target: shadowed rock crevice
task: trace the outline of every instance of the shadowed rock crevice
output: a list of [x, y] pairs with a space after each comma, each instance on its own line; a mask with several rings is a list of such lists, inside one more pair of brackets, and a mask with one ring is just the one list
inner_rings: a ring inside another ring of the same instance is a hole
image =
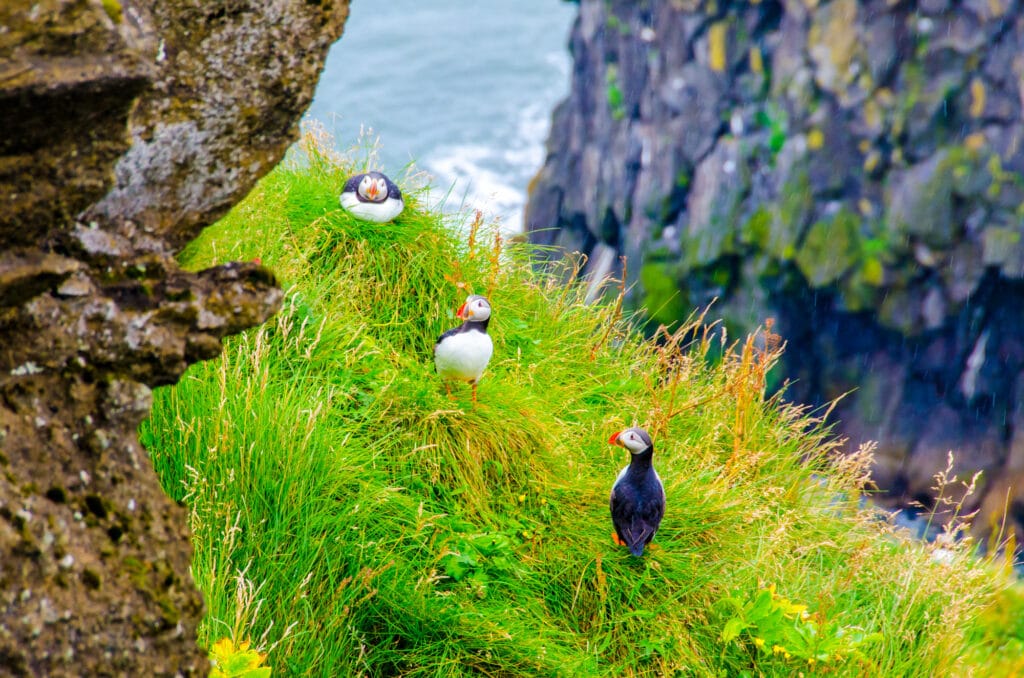
[[180, 270], [174, 258], [181, 247], [249, 191], [296, 137], [299, 117], [309, 103], [329, 45], [341, 34], [348, 2], [101, 2], [89, 0], [13, 1], [0, 10], [0, 165], [0, 491], [0, 675], [206, 676], [206, 657], [194, 642], [203, 603], [188, 574], [191, 553], [185, 510], [164, 496], [135, 432], [151, 407], [150, 387], [174, 383], [191, 363], [219, 355], [223, 337], [260, 323], [277, 310], [283, 296], [273, 276], [257, 264], [230, 264], [195, 273]]
[[[783, 366], [791, 397], [817, 406], [853, 389], [834, 412], [852, 447], [867, 439], [880, 440], [874, 477], [896, 505], [934, 497], [932, 475], [945, 467], [947, 450], [957, 450], [956, 470], [962, 479], [981, 469], [1005, 496], [1007, 478], [1024, 463], [1024, 322], [1018, 310], [1024, 300], [1024, 171], [1022, 97], [1024, 23], [1017, 0], [891, 2], [866, 0], [732, 2], [583, 0], [570, 42], [575, 61], [571, 94], [555, 111], [546, 163], [533, 183], [526, 218], [533, 240], [589, 254], [588, 272], [603, 276], [620, 266], [606, 249], [628, 256], [634, 303], [650, 308], [655, 322], [672, 322], [717, 298], [712, 317], [721, 317], [733, 337], [749, 331], [768, 316], [789, 343]], [[1024, 496], [1024, 482], [1016, 482], [1013, 495]], [[977, 519], [982, 533], [992, 515]]]

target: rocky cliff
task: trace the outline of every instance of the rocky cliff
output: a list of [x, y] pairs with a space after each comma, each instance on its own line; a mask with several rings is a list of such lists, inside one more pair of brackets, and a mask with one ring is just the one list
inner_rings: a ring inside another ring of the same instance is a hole
[[128, 0], [12, 0], [0, 9], [0, 382], [0, 675], [205, 676], [206, 662], [194, 639], [203, 604], [189, 577], [190, 548], [184, 510], [164, 496], [135, 434], [150, 408], [150, 387], [175, 382], [189, 363], [219, 355], [222, 337], [263, 321], [276, 310], [282, 296], [271, 273], [254, 264], [231, 264], [194, 274], [180, 270], [173, 259], [181, 247], [240, 198], [278, 161], [297, 134], [297, 120], [309, 103], [328, 47], [342, 32], [348, 1]]
[[790, 398], [819, 405], [850, 391], [833, 413], [839, 429], [853, 445], [878, 439], [874, 478], [895, 502], [934, 501], [933, 478], [953, 449], [961, 478], [981, 469], [991, 481], [981, 528], [1005, 506], [1024, 525], [1024, 276], [1024, 120], [1024, 16], [1017, 0], [766, 0], [747, 2], [680, 0], [583, 0], [570, 40], [575, 63], [571, 93], [555, 112], [545, 165], [531, 187], [526, 224], [534, 241], [589, 254], [588, 271], [597, 275], [619, 270], [617, 254], [627, 255], [634, 302], [646, 306], [655, 322], [670, 322], [717, 298], [713, 312], [735, 336], [771, 316], [789, 345], [783, 368]]

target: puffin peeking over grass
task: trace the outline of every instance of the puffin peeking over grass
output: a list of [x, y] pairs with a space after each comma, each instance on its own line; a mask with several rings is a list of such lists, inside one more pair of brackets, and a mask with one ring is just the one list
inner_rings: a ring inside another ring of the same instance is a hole
[[340, 196], [341, 206], [352, 215], [363, 220], [380, 223], [388, 222], [396, 218], [405, 208], [401, 192], [397, 185], [381, 172], [372, 171], [367, 173], [354, 175], [348, 179]]
[[471, 294], [457, 312], [457, 316], [465, 321], [462, 325], [447, 331], [440, 336], [434, 347], [434, 355], [436, 368], [445, 385], [447, 393], [451, 393], [450, 380], [455, 379], [469, 382], [472, 387], [472, 401], [477, 402], [477, 382], [486, 368], [493, 352], [493, 343], [487, 332], [491, 311], [490, 304], [485, 297]]
[[653, 443], [647, 431], [641, 428], [633, 427], [612, 435], [608, 443], [625, 447], [631, 454], [630, 464], [622, 469], [613, 485], [610, 496], [610, 510], [615, 531], [613, 538], [617, 544], [627, 546], [633, 556], [642, 556], [645, 547], [654, 537], [665, 511], [665, 494], [663, 484], [652, 465]]

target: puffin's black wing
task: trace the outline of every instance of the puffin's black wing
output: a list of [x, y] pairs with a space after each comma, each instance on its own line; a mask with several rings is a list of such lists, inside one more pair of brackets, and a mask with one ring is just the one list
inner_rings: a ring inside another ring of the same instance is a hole
[[434, 352], [436, 353], [437, 348], [440, 343], [447, 338], [455, 335], [463, 331], [463, 326], [458, 326], [447, 331], [440, 335], [436, 342], [435, 341]]
[[401, 192], [399, 188], [390, 178], [383, 174], [388, 190], [388, 197], [394, 199], [401, 200], [402, 196]]
[[665, 508], [665, 496], [660, 482], [655, 479], [645, 492], [638, 492], [637, 488], [626, 483], [620, 483], [613, 487], [610, 499], [610, 508], [614, 527], [619, 537], [628, 547], [634, 556], [641, 556], [645, 547], [653, 539], [663, 517]]

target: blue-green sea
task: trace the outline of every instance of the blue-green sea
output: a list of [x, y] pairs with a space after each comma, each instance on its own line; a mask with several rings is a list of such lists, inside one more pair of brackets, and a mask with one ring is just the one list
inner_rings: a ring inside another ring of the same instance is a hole
[[353, 0], [343, 37], [332, 49], [307, 118], [319, 120], [333, 133], [340, 148], [348, 148], [359, 138], [361, 128], [380, 138], [380, 159], [385, 171], [397, 174], [411, 161], [431, 176], [436, 200], [448, 193], [447, 207], [458, 208], [463, 202], [500, 219], [505, 229], [520, 230], [527, 183], [542, 165], [552, 108], [568, 91], [571, 61], [566, 42], [577, 5], [555, 0]]

